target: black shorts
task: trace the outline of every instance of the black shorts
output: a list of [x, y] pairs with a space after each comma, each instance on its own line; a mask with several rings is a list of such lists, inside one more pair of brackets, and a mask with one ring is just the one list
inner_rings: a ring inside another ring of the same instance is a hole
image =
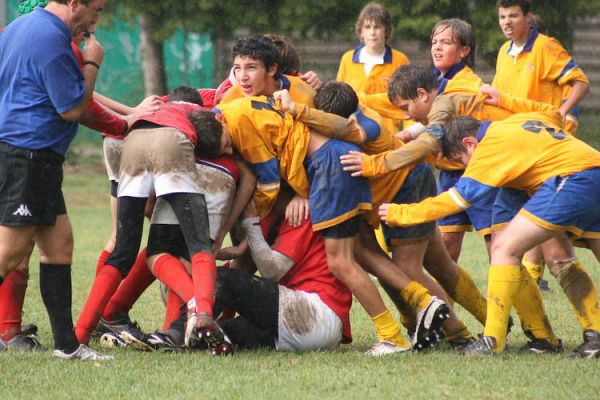
[[150, 227], [147, 248], [147, 257], [163, 253], [168, 253], [175, 257], [190, 260], [190, 255], [182, 232], [179, 225], [161, 224], [151, 224]]
[[352, 218], [334, 226], [321, 230], [322, 238], [337, 239], [350, 238], [356, 236], [358, 233], [360, 224], [364, 219], [363, 215], [359, 215], [352, 217]]
[[55, 224], [57, 215], [66, 214], [66, 207], [62, 191], [64, 157], [50, 150], [31, 150], [19, 148], [0, 142], [0, 225], [9, 226], [28, 226], [32, 225], [51, 226]]

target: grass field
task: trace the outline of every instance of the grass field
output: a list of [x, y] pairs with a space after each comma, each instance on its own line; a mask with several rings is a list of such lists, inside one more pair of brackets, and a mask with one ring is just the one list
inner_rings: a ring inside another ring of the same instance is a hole
[[[352, 313], [354, 343], [331, 353], [280, 354], [264, 351], [236, 353], [234, 357], [214, 358], [204, 353], [174, 354], [140, 353], [124, 349], [107, 351], [117, 359], [111, 362], [66, 362], [53, 359], [50, 353], [32, 354], [0, 353], [0, 399], [156, 399], [284, 399], [310, 398], [329, 399], [433, 399], [437, 398], [492, 399], [600, 399], [600, 360], [570, 360], [565, 355], [534, 356], [516, 351], [526, 341], [517, 324], [510, 335], [508, 352], [498, 357], [467, 359], [446, 348], [423, 354], [406, 354], [379, 359], [369, 358], [361, 354], [376, 340], [371, 324], [360, 305], [355, 304]], [[65, 192], [75, 236], [75, 251], [73, 267], [73, 315], [77, 318], [92, 282], [97, 257], [111, 229], [108, 205], [108, 184], [101, 167], [95, 164], [84, 163], [66, 172]], [[581, 337], [577, 322], [555, 280], [549, 276], [552, 292], [543, 294], [550, 318], [557, 333], [563, 338], [567, 352], [580, 343]], [[47, 318], [39, 293], [37, 265], [32, 261], [30, 285], [25, 307], [24, 321], [39, 324], [42, 342], [50, 346], [52, 342]], [[146, 331], [152, 331], [161, 325], [164, 310], [155, 284], [143, 296], [132, 312], [132, 316]], [[485, 288], [487, 266], [485, 250], [481, 240], [474, 235], [468, 235], [460, 264], [471, 272], [480, 288]], [[579, 253], [596, 282], [600, 282], [599, 266], [587, 251]], [[459, 308], [458, 314], [475, 334], [483, 330], [475, 320]]]

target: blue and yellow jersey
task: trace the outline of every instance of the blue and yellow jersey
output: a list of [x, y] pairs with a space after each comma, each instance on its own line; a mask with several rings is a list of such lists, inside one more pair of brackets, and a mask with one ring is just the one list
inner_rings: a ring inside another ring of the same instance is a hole
[[[463, 169], [461, 165], [441, 157], [441, 151], [442, 141], [445, 134], [445, 124], [451, 117], [459, 115], [469, 115], [480, 120], [486, 120], [499, 121], [514, 114], [510, 111], [500, 107], [484, 104], [486, 96], [478, 91], [482, 81], [469, 67], [463, 66], [450, 80], [442, 80], [428, 115], [428, 122], [426, 131], [415, 140], [395, 150], [364, 158], [363, 169], [364, 176], [377, 176], [402, 167], [427, 160], [435, 163], [439, 168], [452, 171]], [[512, 99], [529, 111], [538, 111], [554, 108], [551, 106], [525, 99]]]
[[563, 131], [560, 114], [554, 111], [521, 113], [499, 122], [483, 122], [477, 136], [478, 144], [463, 175], [454, 188], [437, 196], [412, 205], [392, 205], [388, 212], [388, 225], [411, 225], [431, 221], [466, 209], [495, 188], [508, 187], [533, 193], [547, 180], [556, 176], [567, 176], [571, 174], [600, 166], [600, 152]]
[[[278, 78], [281, 84], [281, 89], [287, 89], [293, 100], [298, 103], [306, 104], [310, 106], [314, 106], [314, 98], [316, 91], [308, 84], [298, 77], [287, 75], [279, 74], [277, 78]], [[244, 95], [238, 83], [229, 89], [224, 95], [220, 104], [227, 103], [244, 96]]]
[[280, 178], [284, 179], [301, 196], [308, 197], [309, 187], [308, 180], [303, 162], [306, 155], [310, 136], [309, 130], [301, 123], [294, 121], [291, 115], [278, 109], [272, 100], [264, 96], [257, 97], [245, 97], [226, 103], [222, 103], [214, 110], [223, 115], [228, 130], [235, 148], [252, 167], [257, 177], [257, 188], [254, 196], [260, 216], [264, 217], [271, 211], [280, 189]]
[[[395, 132], [387, 129], [385, 122], [376, 112], [361, 104], [356, 112], [351, 115], [348, 119], [302, 105], [296, 104], [295, 118], [317, 132], [329, 137], [345, 140], [359, 145], [366, 154], [376, 154], [397, 148], [404, 144], [395, 137]], [[367, 217], [370, 224], [376, 227], [380, 224], [377, 212], [379, 205], [387, 202], [391, 202], [402, 186], [413, 167], [412, 165], [381, 176], [369, 178], [372, 195], [373, 212], [369, 213]]]
[[386, 93], [388, 84], [389, 77], [393, 74], [398, 67], [409, 63], [408, 58], [401, 52], [391, 48], [386, 45], [382, 64], [375, 65], [367, 77], [365, 73], [364, 64], [360, 63], [359, 58], [360, 52], [364, 45], [360, 45], [356, 49], [348, 51], [342, 56], [336, 80], [347, 83], [358, 93], [372, 94], [381, 93]]
[[[577, 81], [589, 82], [585, 74], [557, 40], [542, 34], [533, 28], [522, 51], [515, 57], [509, 53], [513, 45], [512, 41], [505, 42], [498, 53], [496, 68], [496, 74], [493, 81], [492, 86], [511, 95], [546, 103], [559, 107], [569, 93], [570, 82]], [[571, 113], [571, 120], [577, 116], [580, 110], [576, 107]], [[576, 128], [576, 123], [572, 128]]]

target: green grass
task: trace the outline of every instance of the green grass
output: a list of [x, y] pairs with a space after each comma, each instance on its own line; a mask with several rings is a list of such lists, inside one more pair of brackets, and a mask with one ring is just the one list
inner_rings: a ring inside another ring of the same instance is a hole
[[[596, 360], [569, 360], [566, 355], [550, 356], [533, 356], [515, 351], [527, 341], [517, 325], [512, 331], [507, 353], [490, 359], [466, 359], [447, 349], [421, 354], [407, 354], [379, 359], [368, 358], [362, 354], [375, 340], [371, 323], [359, 305], [355, 304], [351, 315], [355, 342], [331, 353], [312, 352], [301, 354], [289, 354], [264, 351], [240, 352], [230, 358], [214, 358], [204, 353], [184, 354], [140, 353], [124, 349], [106, 351], [117, 358], [112, 362], [69, 362], [54, 360], [49, 352], [38, 354], [0, 353], [0, 391], [2, 399], [78, 399], [82, 398], [127, 399], [167, 398], [172, 399], [242, 399], [284, 398], [355, 399], [375, 398], [414, 399], [456, 398], [475, 399], [595, 399], [600, 397], [600, 362]], [[92, 283], [97, 257], [111, 230], [108, 202], [108, 183], [99, 166], [85, 165], [66, 171], [65, 192], [75, 236], [75, 252], [73, 270], [73, 314], [77, 318]], [[555, 280], [550, 276], [551, 293], [543, 294], [555, 331], [562, 337], [568, 352], [581, 341], [581, 334], [577, 322]], [[46, 314], [39, 295], [38, 269], [34, 260], [32, 264], [30, 284], [25, 306], [24, 321], [39, 324], [42, 342], [50, 346], [52, 341]], [[164, 310], [155, 285], [146, 292], [132, 311], [132, 317], [148, 332], [161, 325]], [[485, 249], [481, 240], [474, 235], [468, 235], [460, 264], [471, 272], [480, 289], [485, 288], [487, 266]], [[581, 251], [580, 255], [596, 282], [600, 281], [598, 265], [589, 252]], [[481, 325], [459, 308], [459, 315], [474, 333], [481, 332]]]

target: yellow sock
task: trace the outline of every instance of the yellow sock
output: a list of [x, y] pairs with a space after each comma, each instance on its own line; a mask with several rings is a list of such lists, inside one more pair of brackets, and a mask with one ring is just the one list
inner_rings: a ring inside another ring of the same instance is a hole
[[538, 339], [545, 339], [554, 345], [558, 344], [558, 339], [555, 335], [549, 322], [538, 286], [534, 280], [525, 268], [521, 268], [520, 273], [520, 285], [518, 290], [514, 297], [514, 305], [519, 315], [522, 327], [525, 332]]
[[400, 291], [380, 281], [381, 285], [388, 295], [396, 307], [399, 313], [400, 318], [400, 322], [405, 328], [409, 332], [414, 330], [416, 322], [416, 314], [414, 310], [406, 303], [400, 294]]
[[468, 311], [471, 314], [484, 326], [486, 322], [487, 312], [487, 301], [475, 284], [468, 272], [459, 267], [460, 274], [456, 286], [452, 295], [455, 301]]
[[524, 266], [531, 276], [536, 282], [543, 278], [544, 270], [545, 263], [543, 259], [542, 260], [539, 264], [534, 263], [527, 260], [525, 256], [524, 256], [522, 260], [522, 265]]
[[432, 297], [426, 288], [416, 281], [412, 281], [401, 291], [401, 295], [404, 300], [411, 308], [417, 312], [425, 308], [430, 302]]
[[490, 336], [495, 338], [496, 344], [493, 352], [502, 352], [506, 344], [507, 326], [514, 297], [519, 288], [520, 282], [520, 265], [491, 265], [489, 270], [488, 283], [487, 317], [484, 332], [484, 336]]
[[406, 337], [402, 334], [400, 326], [393, 318], [389, 310], [387, 308], [384, 312], [372, 318], [373, 323], [374, 323], [379, 340], [386, 340], [392, 342], [402, 348], [410, 348], [410, 344]]
[[[579, 261], [575, 260], [572, 264], [562, 269], [555, 275], [568, 298], [575, 312], [581, 326], [582, 330], [591, 329], [600, 331], [600, 307], [598, 301], [598, 293], [592, 280]], [[554, 267], [551, 273], [555, 274]]]

